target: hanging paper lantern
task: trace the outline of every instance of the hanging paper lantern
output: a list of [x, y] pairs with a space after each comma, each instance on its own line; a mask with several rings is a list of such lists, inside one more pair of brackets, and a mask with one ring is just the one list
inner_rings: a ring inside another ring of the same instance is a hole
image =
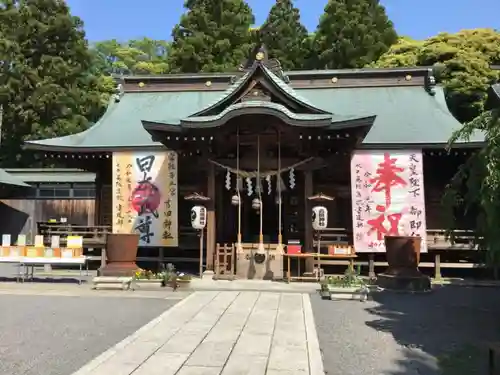
[[259, 199], [258, 198], [254, 198], [252, 201], [252, 208], [256, 210], [259, 210], [261, 206], [261, 203]]
[[227, 172], [225, 180], [225, 186], [227, 190], [230, 190], [231, 188], [231, 175], [229, 170], [227, 170]]
[[312, 225], [314, 230], [323, 230], [327, 228], [328, 222], [328, 211], [326, 207], [320, 206], [315, 206], [312, 210]]
[[191, 210], [191, 224], [193, 228], [199, 230], [204, 229], [206, 225], [207, 215], [206, 209], [204, 206], [198, 205], [200, 206], [194, 206]]
[[239, 205], [240, 203], [240, 197], [236, 194], [232, 196], [231, 200], [231, 204], [235, 206]]

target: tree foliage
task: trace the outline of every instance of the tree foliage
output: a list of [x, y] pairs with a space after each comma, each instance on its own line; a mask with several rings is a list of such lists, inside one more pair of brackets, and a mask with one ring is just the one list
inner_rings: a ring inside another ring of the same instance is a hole
[[254, 23], [254, 17], [250, 8], [244, 0], [186, 0], [184, 5], [187, 10], [181, 17], [179, 24], [174, 27], [172, 34], [173, 39], [169, 59], [170, 65], [173, 72], [184, 73], [211, 72], [225, 72], [235, 70], [247, 57], [252, 47], [250, 26]]
[[423, 41], [413, 41], [407, 38], [401, 39], [372, 66], [379, 67], [425, 66], [435, 66], [439, 72], [440, 79], [445, 87], [448, 105], [450, 109], [457, 119], [462, 122], [470, 121], [483, 112], [486, 98], [486, 92], [490, 84], [496, 81], [499, 76], [498, 71], [491, 70], [491, 65], [500, 63], [500, 33], [492, 29], [476, 29], [472, 30], [463, 30], [455, 34], [442, 33]]
[[375, 61], [397, 41], [397, 35], [392, 22], [388, 18], [384, 7], [376, 0], [329, 0], [321, 17], [315, 35], [314, 47], [318, 56], [318, 68], [331, 68], [335, 69], [348, 68], [361, 68]]
[[459, 227], [459, 221], [456, 215], [457, 208], [464, 212], [473, 214], [475, 218], [475, 242], [482, 249], [488, 250], [489, 261], [498, 265], [500, 261], [500, 149], [500, 107], [493, 110], [485, 112], [472, 121], [466, 124], [452, 136], [449, 143], [451, 147], [457, 140], [467, 140], [477, 132], [483, 132], [486, 140], [485, 146], [472, 155], [465, 164], [461, 166], [451, 181], [446, 187], [443, 202], [448, 222], [449, 235], [453, 236], [453, 230]]
[[95, 60], [95, 64], [102, 73], [109, 74], [124, 74], [129, 75], [152, 74], [163, 74], [169, 72], [168, 59], [169, 42], [162, 40], [155, 40], [148, 38], [137, 39], [122, 43], [114, 39], [95, 43], [92, 48]]
[[308, 36], [307, 28], [300, 23], [300, 11], [293, 6], [292, 0], [277, 0], [275, 5], [273, 5], [262, 29], [262, 34], [260, 40], [267, 48], [270, 57], [277, 58], [280, 62], [284, 70], [296, 70], [303, 69], [307, 58], [307, 51], [306, 40]]
[[63, 0], [0, 0], [0, 57], [2, 72], [0, 79], [0, 103], [3, 109], [2, 140], [2, 161], [7, 165], [19, 160], [21, 165], [30, 163], [27, 154], [21, 152], [22, 141], [26, 139], [45, 138], [75, 133], [86, 129], [89, 121], [96, 121], [102, 114], [104, 105], [103, 90], [107, 83], [90, 73], [92, 61], [83, 30], [83, 24], [79, 18], [71, 16], [67, 5]]

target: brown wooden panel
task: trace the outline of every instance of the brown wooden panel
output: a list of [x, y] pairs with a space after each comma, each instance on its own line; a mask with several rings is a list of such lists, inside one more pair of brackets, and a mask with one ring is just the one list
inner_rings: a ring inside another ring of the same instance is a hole
[[112, 185], [104, 185], [101, 190], [99, 196], [100, 194], [100, 203], [99, 207], [100, 211], [99, 218], [99, 225], [113, 225], [112, 210], [112, 204], [113, 200], [112, 193]]
[[37, 232], [36, 223], [62, 217], [66, 217], [69, 223], [77, 225], [94, 225], [94, 213], [95, 199], [81, 200], [69, 200], [67, 199], [53, 200], [13, 199], [0, 201], [0, 215], [2, 219], [0, 223], [0, 234], [10, 234], [14, 236], [21, 234], [27, 235], [28, 240], [32, 241]]

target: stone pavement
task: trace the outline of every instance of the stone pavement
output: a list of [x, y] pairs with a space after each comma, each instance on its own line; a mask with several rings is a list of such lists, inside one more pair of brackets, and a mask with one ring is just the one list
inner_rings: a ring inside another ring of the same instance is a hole
[[223, 291], [203, 291], [194, 293], [136, 332], [83, 367], [72, 375], [219, 375], [265, 375], [324, 375], [323, 367], [309, 294]]

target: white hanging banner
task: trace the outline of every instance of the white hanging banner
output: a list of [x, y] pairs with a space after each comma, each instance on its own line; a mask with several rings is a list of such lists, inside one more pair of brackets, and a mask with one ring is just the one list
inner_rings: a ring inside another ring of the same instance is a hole
[[174, 151], [150, 152], [113, 152], [113, 233], [139, 233], [140, 237], [139, 246], [149, 247], [178, 246], [178, 230], [177, 211], [178, 197], [177, 174], [177, 155]]
[[421, 150], [410, 150], [398, 151], [392, 150], [380, 151], [363, 150], [355, 152], [351, 160], [351, 177], [354, 243], [356, 252], [385, 252], [384, 235], [401, 236], [417, 236], [422, 237], [421, 252], [427, 252], [424, 188], [422, 154]]

